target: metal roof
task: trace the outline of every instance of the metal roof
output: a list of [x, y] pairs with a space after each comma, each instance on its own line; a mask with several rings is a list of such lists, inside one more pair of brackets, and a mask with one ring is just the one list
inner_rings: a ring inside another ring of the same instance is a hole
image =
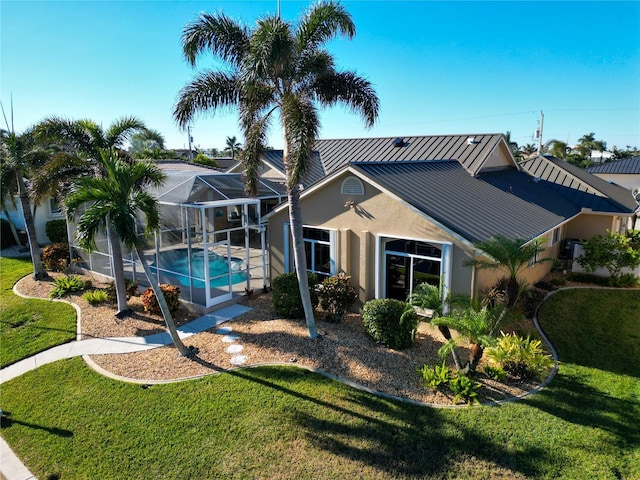
[[634, 211], [639, 207], [630, 191], [617, 185], [612, 184], [565, 161], [549, 155], [545, 155], [532, 158], [520, 163], [520, 167], [534, 177], [553, 183], [554, 188], [575, 204], [581, 207], [599, 211], [629, 213]]
[[[318, 139], [314, 146], [314, 156], [309, 165], [309, 170], [302, 182], [307, 186], [319, 181], [327, 175], [344, 167], [352, 162], [383, 162], [425, 160], [456, 160], [472, 175], [476, 174], [486, 159], [494, 150], [503, 137], [503, 134], [466, 134], [460, 135], [419, 136], [347, 139]], [[264, 153], [265, 161], [284, 173], [282, 150], [269, 150]]]
[[368, 162], [352, 163], [352, 167], [370, 179], [375, 184], [399, 197], [406, 202], [461, 236], [472, 241], [483, 241], [498, 233], [511, 238], [518, 237], [532, 239], [550, 230], [579, 212], [579, 208], [568, 202], [546, 182], [535, 182], [526, 173], [511, 169], [493, 172], [473, 177], [456, 161], [413, 161], [407, 162]]
[[599, 173], [616, 174], [623, 174], [640, 175], [640, 156], [633, 156], [633, 157], [605, 163], [595, 166], [589, 167], [586, 171], [593, 174]]

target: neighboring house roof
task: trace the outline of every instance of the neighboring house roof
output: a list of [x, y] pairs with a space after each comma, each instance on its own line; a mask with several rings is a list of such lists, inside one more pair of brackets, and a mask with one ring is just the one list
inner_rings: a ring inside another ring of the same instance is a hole
[[406, 162], [381, 162], [353, 163], [350, 167], [376, 186], [391, 193], [461, 236], [473, 242], [486, 240], [493, 235], [501, 234], [511, 238], [518, 237], [532, 239], [552, 229], [566, 220], [579, 213], [580, 209], [564, 200], [547, 182], [532, 182], [530, 176], [514, 169], [492, 172], [473, 177], [456, 161], [412, 161]]
[[212, 159], [216, 162], [219, 168], [224, 171], [227, 172], [233, 168], [240, 163], [238, 160], [231, 157], [213, 157]]
[[[444, 160], [455, 159], [473, 176], [483, 168], [492, 168], [487, 165], [487, 160], [501, 142], [506, 144], [502, 134], [465, 134], [458, 135], [416, 136], [373, 138], [339, 139], [318, 139], [314, 146], [314, 154], [304, 181], [307, 186], [315, 183], [331, 173], [340, 169], [353, 162], [385, 162], [427, 160]], [[270, 150], [264, 153], [264, 162], [284, 174], [282, 150]]]
[[622, 187], [611, 183], [567, 162], [550, 155], [543, 155], [522, 162], [518, 165], [533, 177], [553, 183], [554, 188], [575, 204], [583, 208], [590, 208], [597, 211], [631, 213], [638, 209], [638, 205], [630, 191]]
[[195, 164], [188, 161], [180, 160], [167, 160], [160, 159], [156, 160], [152, 160], [159, 168], [166, 172], [171, 171], [198, 173], [200, 172], [209, 174], [212, 173], [219, 172], [219, 169], [199, 164]]
[[605, 163], [600, 165], [589, 167], [586, 171], [593, 174], [601, 173], [606, 174], [621, 174], [640, 175], [640, 156], [633, 156], [633, 157]]

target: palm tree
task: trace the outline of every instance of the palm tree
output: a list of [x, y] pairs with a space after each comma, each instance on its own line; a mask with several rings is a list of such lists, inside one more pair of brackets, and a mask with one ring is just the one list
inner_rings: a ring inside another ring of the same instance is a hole
[[571, 149], [566, 142], [564, 142], [554, 139], [552, 139], [545, 144], [545, 149], [554, 156], [558, 158], [564, 159], [567, 155]]
[[158, 167], [149, 162], [127, 162], [117, 157], [118, 153], [114, 148], [98, 149], [97, 161], [103, 173], [102, 177], [82, 177], [75, 180], [72, 190], [65, 200], [65, 205], [68, 217], [71, 220], [80, 207], [87, 206], [77, 222], [77, 239], [80, 246], [94, 252], [97, 248], [95, 237], [98, 232], [110, 228], [127, 248], [135, 249], [149, 283], [154, 291], [171, 337], [181, 355], [188, 356], [192, 353], [184, 345], [179, 337], [163, 293], [151, 272], [143, 250], [144, 246], [137, 233], [136, 218], [140, 213], [146, 220], [145, 235], [156, 231], [159, 225], [159, 214], [157, 200], [143, 189], [147, 186], [161, 186], [165, 177]]
[[[73, 121], [58, 117], [49, 117], [39, 124], [36, 129], [38, 136], [57, 143], [63, 154], [58, 155], [39, 171], [39, 181], [34, 184], [35, 195], [51, 194], [55, 195], [64, 190], [77, 178], [86, 175], [100, 176], [105, 174], [100, 158], [104, 149], [113, 149], [119, 157], [125, 158], [129, 156], [124, 149], [126, 141], [137, 133], [147, 132], [144, 122], [134, 117], [123, 117], [115, 121], [105, 130], [94, 121], [87, 119]], [[111, 223], [107, 221], [107, 235], [111, 251], [111, 263], [116, 291], [118, 311], [117, 317], [125, 317], [130, 311], [127, 306], [125, 282], [121, 245], [117, 235], [109, 229]]]
[[226, 144], [227, 150], [231, 152], [232, 159], [235, 159], [235, 155], [237, 151], [241, 148], [241, 143], [237, 141], [236, 136], [231, 136], [233, 137], [226, 137]]
[[519, 147], [519, 156], [526, 159], [531, 157], [537, 150], [536, 146], [532, 144], [526, 144], [524, 145]]
[[508, 307], [512, 307], [517, 301], [519, 294], [519, 283], [518, 276], [522, 269], [526, 267], [530, 261], [534, 260], [538, 262], [552, 260], [548, 258], [537, 259], [538, 255], [544, 251], [540, 240], [535, 240], [527, 243], [525, 239], [517, 237], [512, 239], [503, 235], [496, 235], [484, 241], [474, 243], [474, 246], [486, 254], [488, 258], [480, 258], [465, 262], [466, 266], [472, 266], [481, 269], [503, 270], [508, 275], [507, 294]]
[[5, 159], [5, 155], [0, 155], [0, 208], [6, 219], [10, 227], [14, 240], [19, 247], [23, 246], [14, 223], [9, 213], [9, 205], [15, 210], [17, 206], [15, 199], [15, 193], [17, 192], [16, 179], [15, 174], [9, 166]]
[[165, 148], [165, 140], [163, 135], [158, 130], [150, 129], [146, 129], [132, 135], [131, 136], [130, 141], [131, 145], [129, 151], [132, 156], [138, 157], [146, 153], [150, 153], [155, 154], [155, 151], [163, 151]]
[[378, 116], [379, 100], [369, 81], [350, 71], [337, 71], [332, 57], [323, 47], [325, 43], [339, 35], [351, 38], [355, 35], [355, 25], [349, 13], [338, 2], [326, 1], [313, 5], [295, 26], [276, 16], [269, 16], [258, 20], [254, 29], [249, 29], [223, 14], [203, 14], [184, 29], [182, 37], [183, 53], [193, 67], [199, 55], [209, 52], [226, 64], [224, 69], [203, 71], [181, 90], [173, 115], [181, 127], [186, 127], [196, 114], [206, 111], [217, 111], [230, 107], [238, 107], [241, 127], [245, 139], [242, 157], [247, 194], [255, 196], [260, 155], [265, 149], [269, 126], [278, 113], [284, 137], [283, 159], [288, 195], [290, 223], [296, 270], [310, 338], [317, 337], [314, 315], [309, 293], [301, 212], [299, 201], [301, 181], [308, 170], [312, 151], [320, 127], [319, 108], [342, 103], [362, 117], [366, 126], [371, 128]]
[[[19, 135], [14, 131], [0, 130], [0, 151], [2, 170], [3, 187], [10, 181], [16, 186], [23, 213], [24, 222], [27, 233], [31, 257], [34, 269], [33, 278], [39, 281], [47, 276], [41, 261], [40, 247], [37, 238], [35, 225], [31, 202], [25, 178], [35, 171], [38, 165], [42, 164], [48, 160], [50, 153], [36, 142], [31, 128]], [[3, 192], [3, 208], [5, 204], [4, 200], [5, 192]]]
[[506, 316], [506, 309], [498, 308], [491, 310], [486, 306], [469, 306], [463, 309], [454, 309], [450, 315], [437, 317], [431, 321], [435, 326], [445, 326], [453, 329], [458, 333], [457, 337], [449, 339], [447, 343], [438, 352], [443, 356], [449, 353], [453, 354], [457, 367], [459, 360], [455, 360], [456, 346], [463, 340], [467, 340], [471, 345], [471, 356], [463, 368], [464, 372], [475, 371], [483, 354], [485, 348], [494, 344], [498, 328]]

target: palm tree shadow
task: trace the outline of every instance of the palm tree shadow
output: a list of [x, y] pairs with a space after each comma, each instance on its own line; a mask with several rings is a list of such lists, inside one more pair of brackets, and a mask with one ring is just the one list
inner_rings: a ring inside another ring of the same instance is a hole
[[3, 411], [0, 422], [0, 426], [3, 430], [5, 428], [9, 428], [14, 424], [18, 425], [22, 425], [31, 428], [45, 431], [54, 435], [66, 438], [73, 437], [73, 432], [69, 430], [63, 429], [56, 427], [49, 427], [35, 424], [18, 420], [11, 418], [11, 412]]

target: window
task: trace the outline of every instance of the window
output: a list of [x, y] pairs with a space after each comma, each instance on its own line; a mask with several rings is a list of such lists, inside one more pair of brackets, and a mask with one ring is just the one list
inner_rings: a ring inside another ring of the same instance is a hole
[[50, 216], [53, 217], [59, 217], [63, 216], [63, 213], [61, 207], [58, 203], [55, 198], [51, 198], [49, 201], [50, 212]]
[[349, 195], [360, 196], [364, 195], [364, 186], [361, 180], [354, 176], [350, 176], [343, 181], [341, 185], [341, 194], [345, 195]]
[[419, 241], [398, 239], [387, 241], [384, 247], [385, 269], [385, 294], [387, 298], [393, 298], [405, 301], [416, 285], [423, 283], [439, 286], [442, 272], [443, 245]]
[[551, 233], [547, 246], [550, 247], [554, 245], [562, 239], [562, 227], [556, 227]]
[[[324, 229], [313, 227], [303, 227], [303, 236], [307, 268], [308, 272], [316, 273], [321, 283], [325, 278], [336, 274], [336, 232], [332, 230]], [[284, 224], [286, 244], [285, 245], [285, 263], [291, 272], [295, 269], [293, 252], [288, 247], [290, 240], [290, 227], [288, 223]]]

